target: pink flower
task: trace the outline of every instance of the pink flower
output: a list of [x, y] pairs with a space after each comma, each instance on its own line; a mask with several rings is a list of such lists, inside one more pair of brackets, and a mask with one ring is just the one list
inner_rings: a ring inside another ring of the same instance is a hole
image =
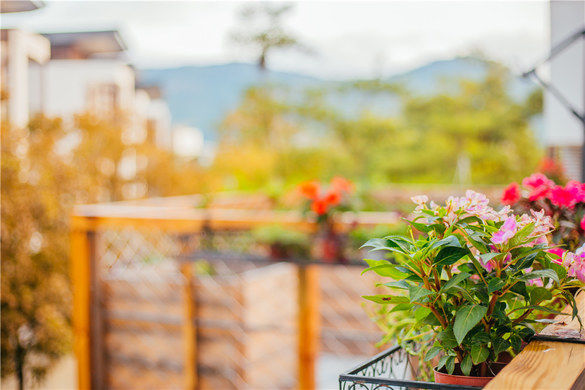
[[559, 207], [565, 207], [570, 209], [574, 208], [575, 204], [577, 203], [578, 195], [574, 189], [560, 186], [555, 186], [550, 192], [550, 199], [553, 204]]
[[571, 180], [566, 184], [565, 189], [566, 190], [570, 192], [573, 196], [574, 200], [576, 203], [585, 202], [585, 183], [581, 183], [577, 181], [573, 180]]
[[585, 231], [585, 215], [584, 215], [580, 223], [580, 226], [583, 231]]
[[501, 199], [501, 203], [505, 205], [514, 205], [521, 197], [520, 188], [518, 184], [519, 183], [513, 182], [507, 187], [505, 189], [502, 195]]
[[522, 180], [522, 184], [526, 187], [531, 189], [529, 196], [529, 201], [536, 201], [547, 196], [554, 185], [554, 182], [541, 173], [536, 173]]
[[585, 283], [585, 252], [578, 250], [577, 253], [566, 252], [563, 259], [563, 265], [568, 269], [568, 275], [576, 278]]
[[532, 190], [529, 194], [528, 199], [531, 201], [536, 201], [540, 199], [544, 198], [548, 196], [551, 190], [551, 188], [546, 186], [541, 186]]
[[533, 189], [536, 189], [540, 187], [546, 187], [550, 188], [554, 186], [554, 182], [547, 177], [541, 173], [535, 173], [530, 176], [526, 178], [522, 181], [523, 186]]
[[516, 219], [513, 217], [508, 217], [504, 223], [498, 231], [492, 235], [491, 241], [495, 244], [502, 244], [506, 243], [515, 235], [517, 228]]

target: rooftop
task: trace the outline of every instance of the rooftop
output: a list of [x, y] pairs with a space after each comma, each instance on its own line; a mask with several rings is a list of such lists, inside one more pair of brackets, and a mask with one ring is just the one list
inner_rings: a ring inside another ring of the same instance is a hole
[[32, 0], [0, 0], [0, 13], [8, 13], [23, 12], [35, 10], [44, 7], [44, 1]]
[[87, 31], [73, 32], [47, 33], [43, 34], [50, 41], [53, 54], [53, 58], [67, 58], [73, 50], [78, 56], [85, 57], [90, 57], [96, 54], [113, 53], [118, 53], [126, 51], [127, 47], [117, 30], [106, 30], [104, 31]]

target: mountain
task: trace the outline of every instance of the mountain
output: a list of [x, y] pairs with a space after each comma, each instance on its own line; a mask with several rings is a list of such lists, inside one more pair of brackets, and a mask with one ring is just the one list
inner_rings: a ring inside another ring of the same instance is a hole
[[[297, 88], [325, 86], [343, 82], [329, 81], [305, 75], [267, 70], [262, 72], [255, 64], [237, 63], [207, 66], [187, 66], [175, 68], [139, 70], [138, 76], [141, 83], [159, 85], [168, 104], [175, 124], [183, 124], [199, 128], [204, 134], [206, 140], [214, 140], [216, 136], [216, 128], [227, 113], [237, 107], [243, 94], [249, 87], [263, 83], [290, 86]], [[401, 83], [416, 94], [427, 95], [456, 88], [456, 84], [448, 81], [459, 78], [480, 80], [486, 73], [490, 63], [483, 60], [469, 57], [459, 57], [453, 59], [436, 61], [404, 73], [387, 77], [385, 81]], [[376, 111], [382, 107], [376, 102], [377, 96], [365, 97], [359, 94], [351, 94], [344, 97], [335, 99], [332, 103], [348, 112], [357, 112], [364, 107]], [[524, 99], [535, 87], [533, 82], [513, 76], [510, 85], [510, 92], [516, 99]], [[391, 103], [397, 107], [393, 111], [398, 111], [400, 101]], [[388, 104], [383, 109], [387, 112]]]
[[249, 87], [263, 83], [275, 84], [294, 85], [303, 87], [320, 84], [322, 80], [304, 75], [267, 70], [263, 72], [256, 65], [241, 63], [231, 63], [222, 65], [206, 66], [188, 66], [176, 68], [140, 70], [138, 76], [141, 83], [157, 85], [161, 87], [164, 97], [168, 104], [175, 124], [183, 124], [196, 127], [203, 131], [206, 139], [215, 139], [215, 129], [228, 112], [238, 106], [241, 96]]

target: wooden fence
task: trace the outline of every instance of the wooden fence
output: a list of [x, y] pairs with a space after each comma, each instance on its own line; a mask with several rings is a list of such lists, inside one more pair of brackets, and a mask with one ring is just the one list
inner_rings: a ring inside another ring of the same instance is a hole
[[[245, 233], [259, 225], [278, 224], [311, 233], [316, 227], [296, 213], [241, 209], [197, 209], [187, 197], [180, 198], [83, 206], [77, 207], [71, 221], [72, 271], [74, 302], [75, 353], [78, 364], [78, 384], [80, 389], [139, 388], [315, 388], [316, 364], [320, 351], [364, 356], [372, 354], [380, 334], [361, 308], [361, 295], [372, 293], [375, 283], [372, 276], [360, 277], [361, 268], [341, 265], [307, 265], [259, 262], [230, 255], [235, 251], [241, 254], [257, 254], [258, 249]], [[346, 214], [334, 227], [341, 232], [358, 225], [394, 224], [398, 218], [392, 213]], [[208, 237], [210, 230], [221, 247], [215, 259], [193, 255]]]

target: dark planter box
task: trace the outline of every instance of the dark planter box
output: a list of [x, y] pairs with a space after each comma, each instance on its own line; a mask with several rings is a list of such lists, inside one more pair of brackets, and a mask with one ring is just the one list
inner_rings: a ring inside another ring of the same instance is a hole
[[411, 361], [408, 357], [408, 353], [399, 346], [395, 346], [375, 356], [371, 359], [363, 364], [339, 376], [339, 390], [388, 390], [411, 389], [454, 389], [477, 390], [477, 387], [461, 386], [441, 384], [430, 382], [417, 381], [413, 379]]

